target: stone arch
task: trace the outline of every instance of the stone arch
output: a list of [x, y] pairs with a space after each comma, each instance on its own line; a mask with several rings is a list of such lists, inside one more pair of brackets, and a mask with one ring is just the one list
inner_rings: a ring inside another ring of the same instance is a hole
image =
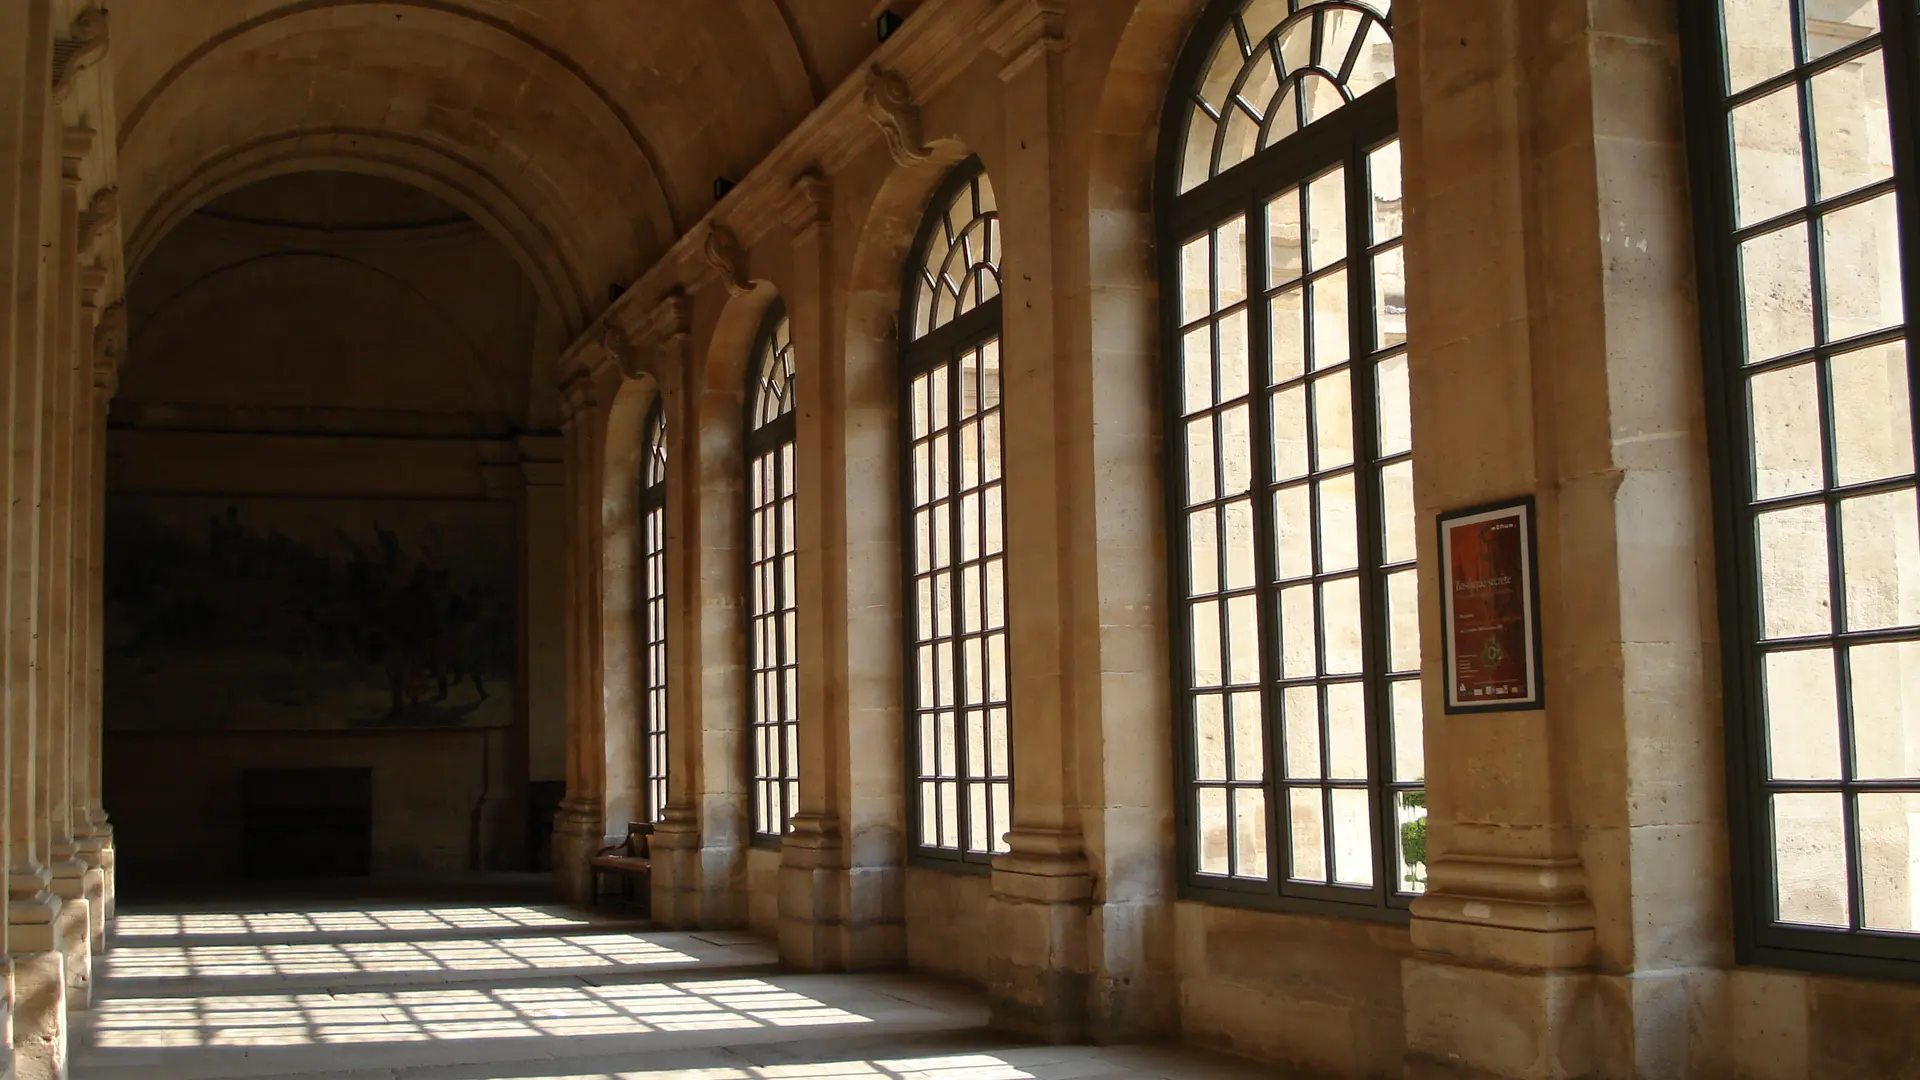
[[639, 819], [641, 781], [640, 676], [638, 660], [641, 637], [635, 614], [638, 584], [639, 546], [638, 497], [645, 419], [661, 388], [653, 376], [644, 374], [621, 382], [608, 409], [601, 497], [601, 650], [605, 770], [605, 821], [610, 832], [625, 828], [623, 823]]

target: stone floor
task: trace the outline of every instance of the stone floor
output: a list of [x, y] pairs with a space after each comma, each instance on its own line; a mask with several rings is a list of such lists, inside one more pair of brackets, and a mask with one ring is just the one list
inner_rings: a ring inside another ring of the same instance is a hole
[[74, 1080], [209, 1080], [244, 1077], [299, 1077], [329, 1080], [622, 1080], [672, 1076], [706, 1080], [1150, 1080], [1250, 1080], [1274, 1075], [1253, 1065], [1180, 1047], [1040, 1048], [988, 1032], [978, 996], [954, 985], [899, 975], [822, 976], [780, 973], [766, 944], [740, 933], [654, 933], [637, 924], [538, 903], [378, 903], [310, 907], [173, 905], [122, 909], [113, 948], [96, 970], [96, 1006], [72, 1024]]

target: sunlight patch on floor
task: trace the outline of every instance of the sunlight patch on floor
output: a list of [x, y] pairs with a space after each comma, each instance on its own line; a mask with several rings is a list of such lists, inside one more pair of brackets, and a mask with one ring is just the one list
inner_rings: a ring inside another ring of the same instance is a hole
[[474, 989], [338, 994], [241, 995], [107, 1000], [95, 1007], [95, 1045], [102, 1048], [253, 1047], [416, 1042], [439, 1040], [785, 1028], [869, 1023], [870, 1019], [756, 978], [682, 983], [654, 983], [624, 986]]
[[361, 932], [412, 932], [453, 930], [493, 930], [523, 928], [565, 928], [591, 925], [587, 920], [549, 910], [520, 906], [258, 913], [125, 914], [116, 918], [114, 932], [119, 938], [199, 936], [277, 935]]
[[668, 1076], [675, 1080], [1031, 1080], [1034, 1075], [988, 1053], [890, 1060], [854, 1060], [731, 1068], [679, 1069], [668, 1071], [643, 1070], [527, 1076], [502, 1074], [497, 1080], [665, 1080]]
[[694, 957], [631, 933], [553, 937], [204, 946], [121, 946], [103, 958], [101, 977], [110, 980], [203, 977], [292, 976], [368, 973], [384, 974], [575, 969], [695, 963]]

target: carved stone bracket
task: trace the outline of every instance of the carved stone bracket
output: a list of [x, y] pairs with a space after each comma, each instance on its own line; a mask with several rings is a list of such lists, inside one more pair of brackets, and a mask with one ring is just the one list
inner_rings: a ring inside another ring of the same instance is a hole
[[95, 192], [87, 208], [80, 216], [77, 248], [83, 254], [91, 252], [108, 230], [117, 220], [119, 209], [118, 188], [106, 187]]
[[903, 167], [912, 167], [924, 164], [931, 160], [933, 153], [924, 138], [920, 111], [907, 80], [898, 72], [875, 65], [871, 69], [863, 98], [869, 116], [879, 128], [896, 163]]
[[1045, 53], [1064, 49], [1067, 43], [1066, 24], [1067, 0], [1002, 0], [981, 22], [982, 37], [988, 47], [1007, 62], [1002, 74], [1003, 78], [1016, 74]]
[[560, 388], [562, 425], [564, 429], [571, 428], [576, 420], [590, 413], [598, 405], [599, 395], [596, 379], [591, 369], [583, 366], [574, 368], [564, 376], [564, 380]]
[[125, 348], [126, 316], [124, 301], [117, 301], [102, 312], [94, 328], [92, 377], [94, 388], [106, 397], [111, 397], [117, 390], [119, 364]]
[[798, 234], [809, 228], [830, 222], [832, 214], [832, 184], [817, 172], [810, 170], [795, 180], [792, 190], [783, 208], [783, 218], [790, 231]]
[[79, 72], [97, 62], [107, 50], [110, 37], [110, 15], [105, 9], [90, 5], [77, 13], [71, 22], [67, 37], [56, 41], [54, 47], [52, 86], [56, 99], [63, 98], [70, 90]]
[[751, 291], [752, 285], [745, 272], [746, 258], [736, 235], [727, 226], [716, 223], [709, 228], [704, 251], [707, 261], [719, 271], [722, 282], [729, 293], [735, 296], [743, 295]]

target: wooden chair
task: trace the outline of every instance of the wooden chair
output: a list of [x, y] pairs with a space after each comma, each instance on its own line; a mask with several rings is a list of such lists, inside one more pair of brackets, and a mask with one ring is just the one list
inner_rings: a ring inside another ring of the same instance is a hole
[[623, 906], [650, 912], [651, 886], [650, 837], [653, 831], [651, 823], [629, 823], [624, 841], [601, 850], [589, 861], [593, 879], [595, 904], [601, 903], [606, 895], [606, 885], [609, 879], [618, 882]]

